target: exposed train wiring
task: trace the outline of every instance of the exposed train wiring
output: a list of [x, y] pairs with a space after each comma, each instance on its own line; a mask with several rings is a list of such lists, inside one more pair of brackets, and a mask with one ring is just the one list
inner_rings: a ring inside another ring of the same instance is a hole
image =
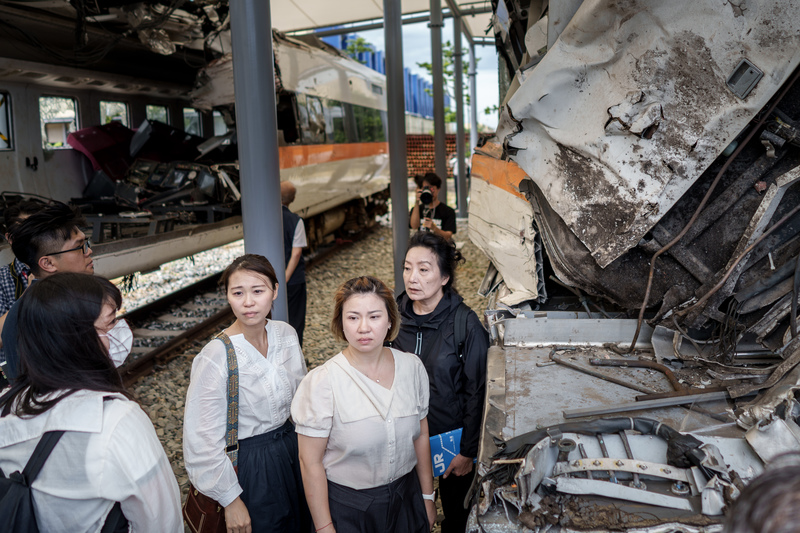
[[674, 326], [677, 331], [692, 344], [695, 349], [700, 357], [704, 357], [705, 346], [701, 347], [696, 340], [689, 336], [687, 332], [679, 325], [676, 318], [674, 313], [671, 318]]
[[[627, 353], [632, 353], [638, 339], [644, 319], [644, 315], [646, 310], [653, 282], [655, 266], [657, 258], [679, 242], [694, 224], [707, 203], [726, 170], [738, 156], [743, 149], [760, 129], [800, 76], [800, 69], [798, 69], [776, 98], [775, 98], [767, 111], [763, 113], [756, 125], [752, 127], [746, 137], [740, 143], [718, 172], [706, 193], [691, 218], [677, 236], [655, 253], [651, 259], [647, 284], [645, 293], [638, 317], [636, 330]], [[705, 301], [722, 286], [718, 284], [715, 288], [708, 292], [700, 301]], [[726, 281], [732, 270], [729, 270], [724, 278]], [[748, 254], [753, 246], [747, 249]]]

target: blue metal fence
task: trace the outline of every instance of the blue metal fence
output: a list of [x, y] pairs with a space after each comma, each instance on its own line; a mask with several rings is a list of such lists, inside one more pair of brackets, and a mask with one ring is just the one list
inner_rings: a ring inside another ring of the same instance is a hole
[[[406, 112], [427, 118], [433, 118], [432, 84], [427, 80], [411, 72], [408, 68], [404, 68], [405, 90], [405, 104]], [[369, 52], [361, 52], [356, 55], [356, 59], [363, 64], [376, 71], [385, 74], [385, 61], [384, 52], [376, 50], [374, 46], [368, 43], [366, 44], [373, 50]], [[359, 35], [353, 34], [329, 36], [321, 38], [324, 42], [340, 50], [346, 50], [349, 42], [356, 39]], [[445, 107], [450, 107], [450, 97], [445, 94]]]

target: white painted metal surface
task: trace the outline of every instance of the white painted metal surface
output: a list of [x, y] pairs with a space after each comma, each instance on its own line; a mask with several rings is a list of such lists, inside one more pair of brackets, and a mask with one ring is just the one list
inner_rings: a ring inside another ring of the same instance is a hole
[[311, 165], [281, 169], [281, 181], [291, 180], [297, 189], [297, 196], [290, 209], [305, 218], [315, 215], [354, 199], [367, 197], [389, 187], [390, 179], [388, 153], [373, 156], [335, 161]]
[[[355, 61], [292, 39], [274, 39], [273, 44], [282, 87], [287, 90], [341, 101], [386, 111], [386, 95], [385, 76]], [[193, 91], [191, 95], [196, 106], [203, 109], [209, 109], [216, 106], [234, 103], [233, 75], [233, 61], [230, 53], [212, 62], [205, 70], [209, 83]]]
[[[537, 299], [537, 281], [536, 258], [534, 251], [534, 241], [533, 216], [531, 204], [497, 187], [491, 185], [482, 179], [473, 178], [471, 183], [468, 225], [470, 240], [480, 248], [500, 271], [506, 284], [512, 292], [499, 300], [503, 303], [512, 306], [527, 300]], [[497, 215], [502, 210], [502, 216]]]
[[166, 262], [230, 243], [243, 237], [243, 229], [241, 217], [235, 217], [216, 224], [176, 231], [165, 234], [100, 244], [93, 246], [95, 266], [95, 274], [111, 279], [138, 271], [146, 271], [154, 269]]
[[[693, 2], [664, 2], [660, 0], [633, 0], [622, 3], [611, 0], [586, 0], [540, 63], [526, 73], [520, 87], [508, 101], [509, 112], [503, 113], [497, 135], [511, 146], [523, 148], [511, 156], [540, 187], [550, 204], [603, 268], [633, 246], [672, 206], [776, 92], [800, 61], [800, 18], [786, 15], [797, 11], [800, 1], [749, 0], [745, 8], [718, 0], [697, 0]], [[725, 82], [744, 57], [766, 73], [745, 100], [736, 97]]]

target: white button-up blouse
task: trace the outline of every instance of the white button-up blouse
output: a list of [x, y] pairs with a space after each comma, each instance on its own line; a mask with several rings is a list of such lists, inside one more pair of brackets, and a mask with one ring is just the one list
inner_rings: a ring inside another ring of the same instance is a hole
[[[189, 479], [197, 490], [225, 506], [234, 501], [242, 491], [232, 464], [225, 452], [228, 372], [225, 346], [221, 340], [213, 340], [205, 346], [193, 361], [190, 384], [187, 393], [183, 431], [184, 460]], [[295, 330], [287, 323], [271, 320], [265, 326], [268, 337], [268, 352], [266, 358], [240, 334], [230, 337], [236, 353], [239, 376], [239, 402], [238, 435], [239, 440], [263, 434], [282, 426], [289, 417], [292, 399], [300, 381], [308, 372]]]
[[183, 532], [179, 489], [171, 467], [150, 420], [137, 403], [117, 394], [84, 390], [73, 393], [44, 413], [31, 418], [20, 418], [12, 414], [0, 418], [0, 468], [6, 475], [23, 469], [43, 434], [48, 431], [61, 430], [66, 431], [54, 448], [32, 486], [38, 527], [41, 532], [98, 532], [115, 502], [120, 500], [123, 513], [129, 522], [131, 532]]
[[420, 421], [427, 416], [429, 400], [429, 384], [427, 372], [417, 356], [392, 349], [395, 362], [395, 376], [391, 389], [387, 389], [355, 369], [341, 352], [321, 366], [313, 369], [301, 383], [292, 405], [292, 414], [297, 433], [310, 437], [329, 438], [323, 458], [323, 466], [330, 481], [358, 490], [386, 485], [410, 472], [417, 464], [414, 442], [420, 435]]

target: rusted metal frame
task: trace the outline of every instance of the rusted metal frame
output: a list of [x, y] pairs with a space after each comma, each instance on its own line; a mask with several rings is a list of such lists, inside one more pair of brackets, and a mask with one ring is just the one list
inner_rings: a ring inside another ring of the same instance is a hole
[[641, 385], [613, 377], [601, 372], [595, 371], [589, 368], [573, 363], [562, 357], [556, 354], [552, 354], [552, 360], [566, 367], [582, 372], [586, 374], [615, 384], [647, 394], [654, 394], [658, 392], [655, 390]]
[[[635, 398], [637, 402], [660, 399], [680, 397], [686, 395], [696, 395], [711, 392], [718, 392], [728, 390], [724, 387], [711, 387], [702, 389], [685, 387], [679, 381], [672, 371], [667, 366], [651, 361], [611, 359], [591, 359], [590, 364], [598, 366], [624, 367], [637, 368], [649, 368], [663, 373], [670, 383], [674, 390], [670, 392], [657, 392], [640, 395]], [[698, 409], [699, 412], [717, 419], [721, 419], [715, 414], [707, 411], [703, 409]]]
[[685, 388], [671, 370], [667, 366], [651, 361], [616, 359], [608, 359], [594, 358], [589, 361], [591, 365], [598, 366], [619, 367], [642, 368], [647, 368], [658, 371], [664, 374], [672, 386], [675, 391], [684, 390]]

